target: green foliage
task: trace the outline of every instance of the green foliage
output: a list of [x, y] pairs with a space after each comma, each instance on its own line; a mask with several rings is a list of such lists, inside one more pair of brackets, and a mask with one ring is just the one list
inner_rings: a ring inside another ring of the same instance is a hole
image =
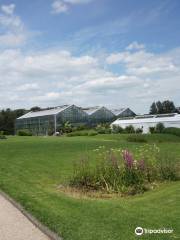
[[4, 131], [4, 134], [8, 135], [16, 133], [15, 132], [15, 122], [16, 118], [24, 114], [26, 111], [23, 109], [12, 110], [8, 108], [8, 109], [0, 111], [0, 131]]
[[135, 130], [133, 126], [131, 125], [127, 126], [125, 129], [125, 133], [131, 133], [129, 134], [134, 133], [135, 133]]
[[149, 127], [149, 131], [151, 134], [156, 133], [156, 128], [154, 127]]
[[4, 140], [8, 138], [4, 135], [0, 135], [0, 140]]
[[172, 181], [172, 180], [174, 181], [179, 180], [179, 174], [180, 172], [179, 165], [175, 164], [174, 163], [171, 158], [170, 156], [164, 156], [162, 160], [161, 158], [163, 157], [160, 157], [159, 165], [159, 169], [160, 177], [162, 180], [168, 180]]
[[19, 130], [17, 134], [19, 135], [17, 136], [32, 136], [32, 133], [30, 131], [26, 130]]
[[88, 157], [81, 160], [79, 164], [75, 165], [74, 174], [70, 182], [71, 186], [88, 190], [97, 190], [104, 191], [109, 193], [116, 192], [132, 194], [138, 193], [143, 191], [147, 189], [152, 182], [157, 181], [172, 180], [172, 181], [180, 179], [177, 170], [177, 166], [173, 165], [167, 165], [163, 160], [159, 166], [159, 148], [155, 145], [149, 145], [147, 144], [136, 149], [133, 153], [128, 150], [116, 149], [112, 149], [108, 150], [103, 146], [99, 147], [93, 151], [96, 152], [96, 163], [95, 167], [90, 164], [92, 160]]
[[42, 109], [40, 108], [41, 107], [35, 106], [31, 108], [30, 111], [37, 112], [35, 111], [40, 111]]
[[68, 133], [65, 135], [68, 137], [83, 136], [96, 136], [98, 133], [95, 131], [78, 131], [74, 132]]
[[165, 128], [163, 123], [157, 123], [157, 124], [155, 128], [155, 132], [158, 133], [162, 133], [163, 132]]
[[150, 112], [148, 113], [153, 114], [161, 114], [170, 113], [174, 113], [176, 112], [176, 108], [173, 102], [173, 101], [166, 100], [162, 102], [161, 101], [153, 102], [150, 108]]
[[163, 131], [163, 133], [166, 133], [175, 135], [180, 137], [180, 128], [171, 127], [169, 128], [165, 128]]
[[89, 133], [88, 131], [88, 136], [96, 136], [98, 133], [95, 131], [90, 131]]
[[135, 142], [146, 143], [147, 141], [148, 140], [144, 137], [146, 136], [141, 135], [137, 134], [139, 135], [135, 134], [134, 135], [130, 135], [127, 137], [127, 141], [130, 142]]
[[112, 128], [112, 133], [116, 134], [121, 133], [125, 132], [123, 131], [125, 130], [121, 127], [117, 125], [113, 125]]
[[137, 128], [135, 131], [136, 134], [140, 134], [143, 133], [143, 129], [141, 128]]
[[88, 136], [88, 132], [84, 131], [77, 131], [75, 132], [71, 132], [66, 134], [67, 137], [71, 137], [80, 136]]
[[96, 130], [98, 134], [110, 134], [111, 133], [111, 129], [109, 124], [98, 124], [95, 129]]
[[68, 133], [72, 132], [72, 126], [70, 122], [69, 124], [68, 120], [64, 125], [63, 128], [63, 132]]

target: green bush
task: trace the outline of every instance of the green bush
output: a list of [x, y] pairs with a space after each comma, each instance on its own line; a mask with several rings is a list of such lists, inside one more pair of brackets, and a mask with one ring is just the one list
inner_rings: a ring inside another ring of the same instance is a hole
[[136, 134], [140, 134], [143, 133], [143, 129], [141, 128], [137, 128], [135, 131]]
[[4, 140], [8, 138], [4, 135], [0, 135], [0, 140]]
[[125, 133], [135, 133], [135, 130], [133, 126], [131, 125], [127, 126], [125, 129]]
[[146, 136], [141, 135], [137, 134], [139, 135], [135, 134], [133, 135], [128, 136], [126, 140], [129, 142], [137, 142], [146, 143], [147, 141], [148, 140], [144, 137]]
[[75, 132], [67, 133], [66, 136], [69, 137], [82, 136], [88, 136], [89, 134], [89, 132], [85, 131], [77, 131]]
[[86, 131], [77, 131], [75, 132], [67, 133], [66, 136], [68, 137], [83, 136], [94, 136], [98, 134], [96, 131], [88, 131], [90, 132]]
[[98, 124], [95, 129], [96, 130], [98, 134], [110, 134], [111, 133], [111, 129], [109, 125], [110, 124]]
[[30, 131], [26, 130], [19, 130], [18, 132], [18, 136], [32, 136], [32, 133]]
[[149, 131], [151, 134], [156, 133], [156, 128], [154, 127], [149, 127]]
[[89, 131], [88, 136], [96, 136], [98, 133], [94, 131], [95, 132], [90, 132]]
[[116, 134], [121, 133], [125, 132], [124, 131], [124, 130], [121, 126], [115, 125], [113, 125], [112, 128], [112, 133]]
[[164, 133], [175, 135], [180, 137], [180, 128], [170, 127], [171, 128], [166, 128], [163, 130], [163, 134]]
[[157, 123], [156, 127], [155, 128], [155, 132], [158, 133], [162, 133], [164, 131], [165, 127], [163, 123]]

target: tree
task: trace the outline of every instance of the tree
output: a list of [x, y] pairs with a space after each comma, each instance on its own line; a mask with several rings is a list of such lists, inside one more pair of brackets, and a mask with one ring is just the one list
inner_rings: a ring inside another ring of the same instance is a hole
[[155, 128], [155, 132], [158, 133], [162, 133], [164, 131], [165, 127], [163, 123], [157, 123], [156, 127]]
[[20, 117], [21, 116], [26, 113], [26, 110], [22, 109], [12, 110], [8, 108], [8, 109], [0, 111], [0, 131], [3, 131], [5, 135], [6, 134], [14, 134], [15, 130], [15, 122], [16, 118]]
[[150, 105], [150, 109], [149, 113], [152, 114], [158, 114], [171, 113], [175, 113], [177, 111], [175, 106], [173, 102], [174, 101], [166, 100], [162, 102], [161, 101], [153, 102], [151, 106]]
[[163, 113], [172, 113], [176, 112], [176, 109], [173, 102], [168, 100], [165, 100], [162, 104], [163, 109]]
[[161, 114], [164, 113], [163, 110], [163, 105], [161, 101], [157, 101], [159, 102], [156, 102], [157, 114]]
[[35, 106], [31, 108], [30, 111], [37, 112], [35, 111], [40, 111], [42, 109], [40, 108], [41, 107]]
[[150, 108], [150, 112], [148, 113], [152, 114], [156, 114], [157, 113], [157, 109], [156, 104], [157, 103], [153, 102]]

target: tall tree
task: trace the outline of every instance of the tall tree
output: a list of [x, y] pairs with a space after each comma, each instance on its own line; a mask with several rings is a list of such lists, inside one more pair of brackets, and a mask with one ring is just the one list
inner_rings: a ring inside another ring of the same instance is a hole
[[150, 107], [150, 112], [148, 113], [152, 114], [156, 114], [157, 112], [156, 103], [154, 101]]
[[176, 111], [176, 110], [175, 106], [173, 102], [168, 100], [165, 100], [165, 102], [164, 100], [162, 104], [163, 108], [163, 112], [166, 113], [175, 113]]
[[173, 113], [177, 112], [177, 110], [173, 102], [174, 101], [166, 100], [162, 102], [161, 101], [153, 102], [151, 106], [150, 107], [150, 112], [148, 113], [153, 114], [158, 114], [169, 113]]
[[161, 114], [164, 113], [163, 109], [163, 105], [161, 101], [157, 101], [156, 104], [157, 110], [157, 114]]

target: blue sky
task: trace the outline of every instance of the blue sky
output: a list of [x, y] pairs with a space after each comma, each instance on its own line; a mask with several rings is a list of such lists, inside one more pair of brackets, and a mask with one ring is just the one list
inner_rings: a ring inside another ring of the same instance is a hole
[[118, 0], [35, 0], [28, 1], [18, 0], [0, 0], [0, 86], [1, 108], [12, 107], [10, 108], [27, 107], [38, 105], [44, 107], [72, 103], [83, 106], [100, 105], [128, 107], [139, 113], [147, 112], [152, 101], [170, 98], [180, 105], [180, 98], [179, 94], [180, 84], [180, 1], [176, 0], [128, 0], [124, 1]]

